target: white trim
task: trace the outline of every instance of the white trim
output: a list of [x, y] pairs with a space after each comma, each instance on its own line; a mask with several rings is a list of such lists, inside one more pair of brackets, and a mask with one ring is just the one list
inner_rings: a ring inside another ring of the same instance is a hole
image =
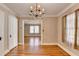
[[6, 55], [9, 51], [10, 53], [10, 50], [14, 49], [16, 46], [12, 48], [5, 51], [4, 50], [4, 54], [2, 55]]
[[18, 45], [22, 45], [22, 43], [18, 43]]
[[[61, 12], [56, 15], [46, 15], [43, 17], [57, 17], [61, 15], [65, 12], [70, 8], [76, 4], [77, 3], [73, 3], [71, 4], [67, 7], [61, 11]], [[21, 18], [26, 18], [26, 15], [25, 17], [23, 16], [18, 15], [5, 5], [6, 4], [1, 3], [0, 5], [11, 13], [15, 15], [20, 17]], [[31, 17], [29, 16], [27, 15], [27, 17]]]
[[24, 19], [22, 22], [22, 45], [24, 45]]
[[4, 56], [5, 55], [11, 50], [7, 50], [4, 52]]
[[[43, 18], [46, 17], [57, 17], [59, 15], [47, 15], [43, 16]], [[28, 16], [30, 15], [24, 16], [20, 16], [19, 14], [19, 18], [25, 18], [26, 19], [28, 17], [34, 17], [32, 16]]]
[[57, 43], [43, 43], [40, 45], [57, 45], [61, 48], [72, 56], [77, 56], [75, 54], [68, 50], [68, 49]]
[[56, 43], [43, 43], [40, 45], [59, 45]]
[[57, 43], [43, 43], [40, 45], [57, 45], [61, 48], [72, 56], [77, 56], [75, 54], [70, 51], [59, 44]]
[[0, 3], [0, 6], [5, 10], [14, 15], [16, 15], [15, 12], [14, 12], [4, 4], [2, 3]]
[[[22, 45], [24, 45], [24, 26], [25, 22], [32, 21], [37, 21], [35, 20], [26, 20], [28, 19], [22, 21]], [[43, 34], [42, 36], [43, 30], [42, 32], [43, 26], [42, 28], [43, 25], [41, 24], [43, 24], [41, 20], [40, 22], [41, 28], [41, 45], [43, 40]], [[39, 21], [39, 20], [38, 19], [38, 21]]]
[[[43, 43], [40, 45], [57, 45], [61, 48], [72, 56], [77, 56], [75, 54], [68, 50], [68, 49], [57, 43]], [[6, 50], [4, 53], [4, 55], [8, 53], [11, 49], [10, 50]], [[18, 43], [21, 45], [22, 45], [22, 43]], [[15, 47], [14, 46], [14, 48], [15, 48]], [[12, 47], [12, 49], [13, 49], [13, 48]]]
[[77, 4], [75, 3], [71, 3], [73, 4], [70, 4], [67, 8], [63, 9], [64, 10], [60, 12], [57, 16], [60, 16], [69, 9], [75, 5]]
[[[41, 45], [58, 45], [58, 43], [41, 43]], [[17, 43], [20, 45], [22, 45], [22, 43]]]
[[68, 53], [72, 56], [77, 56], [75, 54], [70, 51], [66, 48], [59, 44], [58, 45], [58, 46]]

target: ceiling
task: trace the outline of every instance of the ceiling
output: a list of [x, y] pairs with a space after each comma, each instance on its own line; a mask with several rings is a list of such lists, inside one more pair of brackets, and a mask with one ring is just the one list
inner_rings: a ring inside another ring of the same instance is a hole
[[[38, 3], [42, 6], [41, 7], [45, 9], [45, 13], [47, 13], [44, 15], [49, 16], [56, 16], [57, 15], [70, 5], [72, 4], [70, 3]], [[5, 3], [6, 6], [14, 12], [15, 12], [16, 15], [20, 17], [24, 17], [29, 16], [30, 6], [34, 5], [34, 3]]]

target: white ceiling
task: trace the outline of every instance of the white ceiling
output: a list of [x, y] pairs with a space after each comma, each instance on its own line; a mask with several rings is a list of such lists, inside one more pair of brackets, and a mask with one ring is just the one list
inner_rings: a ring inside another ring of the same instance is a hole
[[[56, 16], [57, 15], [69, 6], [72, 4], [70, 3], [38, 3], [42, 6], [41, 7], [45, 9], [45, 13], [47, 13], [44, 15], [49, 16]], [[4, 4], [14, 12], [16, 13], [16, 15], [20, 17], [24, 17], [29, 16], [30, 6], [34, 5], [34, 3], [6, 3]]]

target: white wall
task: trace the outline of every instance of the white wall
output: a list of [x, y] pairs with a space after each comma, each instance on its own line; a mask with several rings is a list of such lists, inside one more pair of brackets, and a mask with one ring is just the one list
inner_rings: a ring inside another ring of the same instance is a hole
[[44, 44], [50, 43], [48, 44], [52, 43], [51, 44], [57, 43], [57, 39], [59, 39], [57, 37], [58, 33], [57, 28], [58, 22], [57, 18], [53, 17], [49, 17], [51, 18], [45, 18], [44, 21], [44, 25], [43, 23], [44, 29], [44, 41], [43, 39]]
[[3, 45], [4, 41], [4, 12], [0, 11], [0, 36], [2, 39], [0, 41], [0, 55], [3, 55], [4, 51], [4, 43]]
[[77, 9], [79, 9], [79, 4], [76, 4], [73, 6], [62, 14], [62, 15], [58, 17], [58, 41], [59, 45], [60, 45], [72, 55], [79, 55], [79, 50], [72, 48], [69, 47], [65, 45], [62, 41], [62, 18], [63, 16], [73, 12]]
[[[42, 23], [41, 27], [42, 25], [42, 32], [44, 28], [44, 33], [42, 33], [43, 38], [42, 43], [43, 44], [52, 44], [57, 43], [57, 38], [58, 40], [57, 36], [58, 38], [57, 34], [58, 35], [57, 27], [58, 23], [58, 21], [56, 17], [46, 17], [48, 18], [41, 19]], [[23, 39], [22, 34], [22, 21], [27, 20], [34, 20], [30, 18], [24, 18], [26, 19], [20, 18], [19, 21], [19, 42], [21, 45], [22, 41], [22, 37]], [[34, 22], [36, 22], [35, 20]]]
[[[18, 30], [18, 27], [17, 26], [18, 26], [18, 21], [17, 18], [14, 16], [15, 15], [9, 12], [8, 12], [7, 8], [5, 8], [0, 4], [0, 35], [2, 37], [2, 40], [0, 41], [0, 55], [5, 55], [11, 48], [14, 48], [15, 46], [17, 46], [18, 42], [17, 41], [18, 41], [18, 31], [17, 30]], [[9, 38], [10, 36], [9, 36], [9, 33], [11, 33], [9, 29], [12, 29], [12, 39], [13, 41], [10, 41], [10, 39]], [[11, 28], [10, 25], [12, 25]], [[10, 46], [10, 45], [12, 45]], [[12, 47], [10, 48], [10, 47]], [[9, 48], [10, 48], [10, 49]]]

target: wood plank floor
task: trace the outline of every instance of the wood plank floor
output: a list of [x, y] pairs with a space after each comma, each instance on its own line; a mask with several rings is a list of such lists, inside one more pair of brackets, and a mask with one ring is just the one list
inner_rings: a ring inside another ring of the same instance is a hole
[[60, 46], [54, 45], [49, 45], [35, 46], [30, 46], [24, 45], [26, 46], [18, 46], [5, 55], [6, 56], [71, 56], [59, 47]]

